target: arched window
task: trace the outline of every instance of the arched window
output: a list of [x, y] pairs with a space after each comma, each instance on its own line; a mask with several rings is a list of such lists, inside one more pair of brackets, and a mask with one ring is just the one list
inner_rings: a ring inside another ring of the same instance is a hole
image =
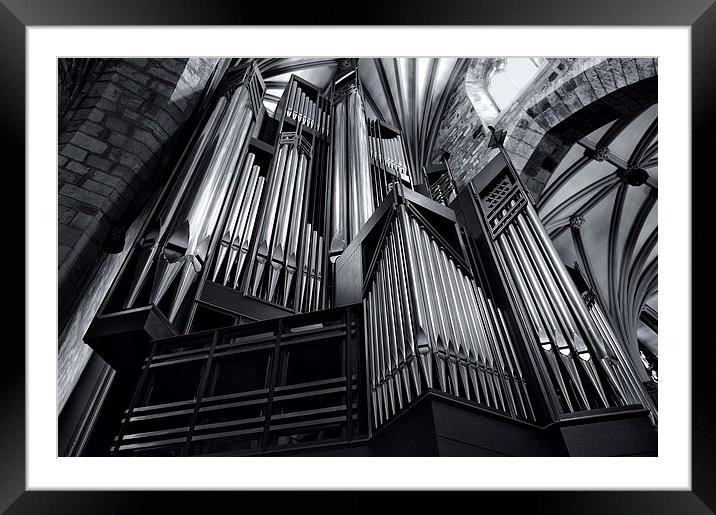
[[489, 93], [500, 111], [508, 107], [534, 76], [543, 60], [540, 58], [506, 58], [498, 61], [488, 87]]

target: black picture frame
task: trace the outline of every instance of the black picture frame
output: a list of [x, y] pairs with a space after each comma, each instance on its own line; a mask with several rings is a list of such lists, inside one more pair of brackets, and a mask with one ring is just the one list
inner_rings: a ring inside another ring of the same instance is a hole
[[[232, 511], [242, 504], [270, 506], [270, 512], [282, 505], [318, 512], [325, 510], [358, 513], [389, 505], [382, 492], [349, 492], [328, 497], [323, 493], [288, 493], [234, 492], [66, 492], [25, 491], [25, 376], [24, 323], [25, 305], [24, 276], [33, 272], [25, 267], [25, 230], [23, 221], [25, 182], [25, 90], [26, 28], [41, 25], [124, 25], [317, 24], [500, 25], [566, 25], [691, 26], [692, 110], [692, 170], [692, 230], [692, 312], [692, 491], [543, 492], [487, 492], [449, 493], [438, 497], [421, 491], [402, 496], [403, 512], [411, 505], [424, 508], [430, 502], [476, 508], [497, 505], [504, 511], [540, 513], [713, 513], [716, 509], [716, 454], [712, 370], [716, 353], [713, 334], [708, 327], [714, 281], [708, 196], [714, 191], [710, 137], [716, 109], [716, 6], [712, 0], [624, 0], [612, 3], [578, 0], [548, 0], [527, 3], [520, 0], [463, 4], [459, 0], [423, 2], [404, 0], [392, 3], [367, 1], [357, 6], [355, 15], [347, 19], [342, 5], [316, 2], [303, 11], [281, 9], [274, 3], [224, 0], [177, 2], [170, 0], [0, 0], [1, 108], [0, 124], [4, 166], [3, 229], [7, 246], [0, 256], [7, 295], [3, 315], [5, 339], [0, 367], [0, 399], [4, 424], [0, 424], [0, 509], [12, 513], [121, 513], [150, 511], [152, 506], [171, 513], [218, 511], [221, 505]], [[669, 172], [682, 174], [688, 180], [688, 170]]]

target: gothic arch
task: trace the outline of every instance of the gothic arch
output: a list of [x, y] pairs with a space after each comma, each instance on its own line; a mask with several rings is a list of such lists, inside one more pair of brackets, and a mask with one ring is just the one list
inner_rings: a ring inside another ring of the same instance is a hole
[[525, 185], [537, 200], [540, 196], [552, 173], [574, 143], [601, 126], [616, 119], [637, 114], [657, 101], [657, 60], [649, 58], [627, 59], [613, 59], [609, 58], [593, 63], [555, 87], [541, 91], [522, 113], [508, 134], [505, 145], [517, 168], [523, 174]]

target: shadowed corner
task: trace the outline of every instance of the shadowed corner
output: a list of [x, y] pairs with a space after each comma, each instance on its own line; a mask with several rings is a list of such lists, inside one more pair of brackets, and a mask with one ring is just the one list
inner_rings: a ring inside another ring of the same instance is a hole
[[25, 94], [25, 27], [5, 5], [0, 5], [0, 38], [5, 57], [0, 73], [6, 89], [0, 100], [3, 116], [0, 126], [0, 135], [4, 143], [4, 161], [9, 170], [15, 170], [6, 177], [8, 191], [13, 191], [4, 202], [5, 213], [13, 213], [14, 222], [6, 227], [7, 237], [14, 242], [0, 260], [4, 270], [13, 271], [5, 278], [5, 289], [14, 293], [14, 301], [5, 306], [4, 319], [18, 321], [5, 327], [9, 336], [16, 344], [6, 346], [0, 377], [0, 394], [4, 413], [3, 418], [9, 422], [3, 425], [0, 450], [0, 510], [4, 510], [25, 488], [25, 413], [24, 346], [19, 343], [25, 341], [24, 320], [24, 298], [25, 244], [24, 225], [22, 218], [24, 211], [24, 177], [25, 161], [23, 140], [25, 132], [24, 98]]

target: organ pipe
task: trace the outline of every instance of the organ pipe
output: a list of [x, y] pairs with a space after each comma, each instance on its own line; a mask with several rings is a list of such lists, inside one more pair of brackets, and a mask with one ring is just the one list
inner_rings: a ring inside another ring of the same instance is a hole
[[[262, 82], [253, 69], [247, 73], [243, 83], [232, 93], [217, 100], [214, 108], [187, 155], [174, 186], [170, 190], [168, 199], [162, 206], [140, 240], [137, 251], [138, 256], [128, 291], [123, 303], [125, 308], [134, 307], [152, 274], [148, 300], [151, 304], [165, 304], [167, 318], [172, 321], [176, 319], [192, 286], [204, 269], [212, 239], [217, 229], [225, 199], [231, 192], [243, 197], [250, 181], [251, 165], [244, 166], [242, 162], [248, 138], [256, 119], [257, 107], [255, 98], [263, 95]], [[219, 248], [220, 261], [224, 260], [229, 250], [228, 240], [232, 235], [233, 226], [225, 233]], [[236, 221], [239, 211], [235, 209], [228, 215], [232, 225]]]
[[[349, 73], [323, 91], [292, 75], [275, 114], [275, 143], [256, 142], [257, 99], [264, 94], [251, 74], [234, 92], [218, 99], [191, 146], [168, 197], [139, 241], [122, 307], [134, 308], [145, 298], [162, 308], [170, 321], [178, 321], [198, 277], [288, 311], [317, 311], [331, 306], [341, 256], [355, 239], [360, 242], [364, 349], [373, 428], [380, 428], [430, 389], [459, 398], [516, 419], [535, 423], [540, 417], [531, 377], [544, 381], [558, 416], [600, 408], [639, 404], [652, 407], [598, 303], [586, 304], [571, 282], [518, 179], [504, 170], [481, 191], [472, 190], [498, 269], [510, 289], [501, 293], [464, 258], [465, 249], [444, 237], [445, 227], [458, 227], [454, 219], [432, 223], [450, 207], [447, 198], [420, 200], [423, 209], [436, 212], [424, 217], [409, 199], [413, 176], [400, 130], [366, 117], [362, 86], [356, 74]], [[378, 208], [387, 206], [370, 229], [376, 236], [367, 243], [364, 228]]]
[[445, 393], [479, 402], [516, 418], [534, 420], [534, 414], [519, 361], [501, 311], [474, 281], [469, 272], [458, 264], [431, 229], [409, 214], [400, 206], [377, 250], [378, 256], [364, 295], [364, 310], [367, 344], [370, 396], [374, 404], [373, 423], [378, 428], [398, 413], [426, 387], [436, 387]]

